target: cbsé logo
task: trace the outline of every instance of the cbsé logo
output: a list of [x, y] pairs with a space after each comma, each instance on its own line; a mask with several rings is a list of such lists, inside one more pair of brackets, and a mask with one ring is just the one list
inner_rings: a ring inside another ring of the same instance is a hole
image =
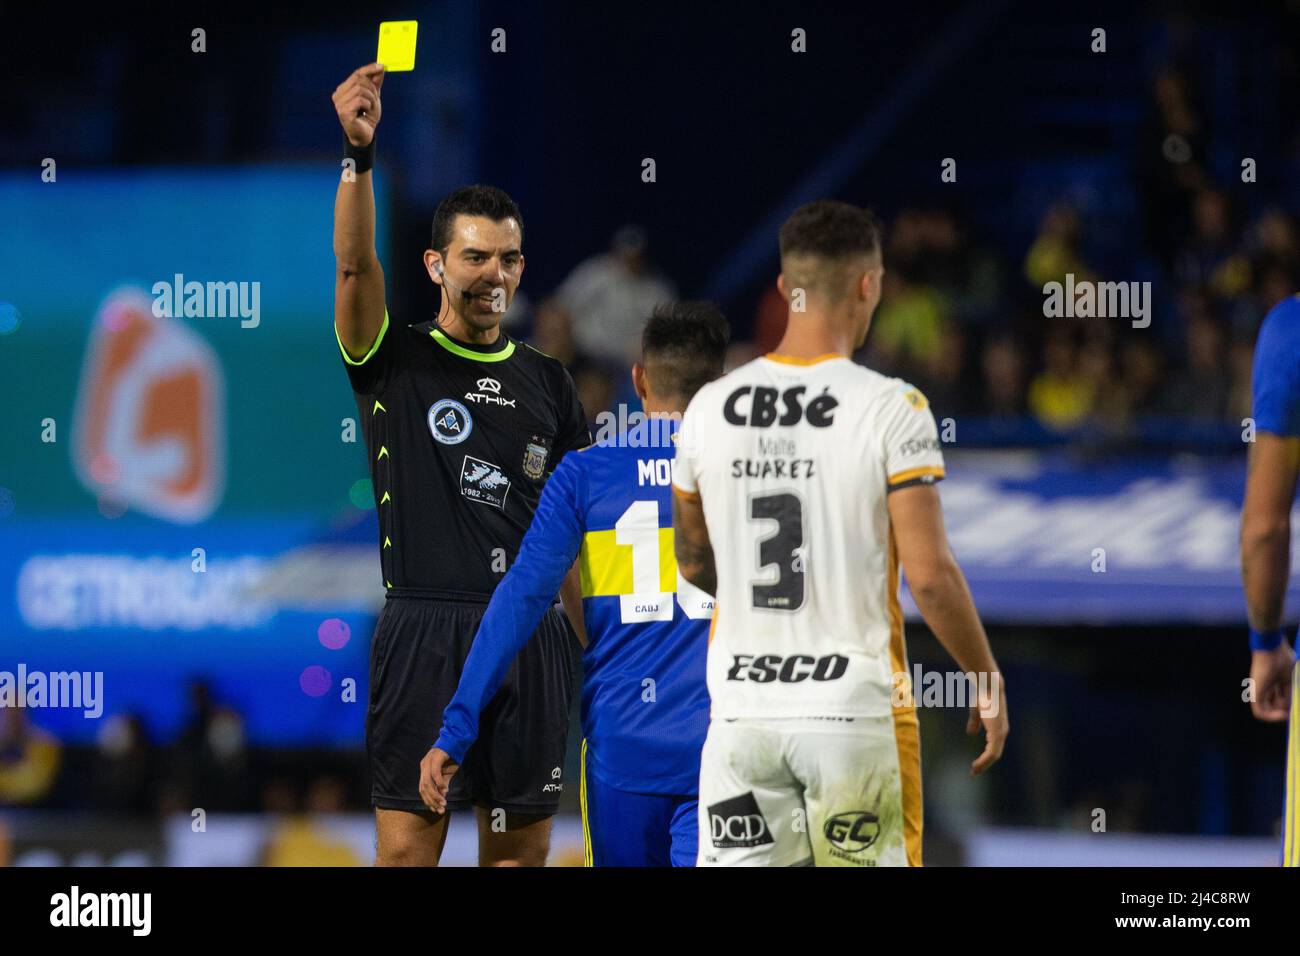
[[[776, 425], [789, 427], [805, 421], [813, 427], [823, 428], [832, 424], [834, 410], [840, 402], [826, 390], [804, 405], [801, 398], [807, 389], [802, 385], [789, 388], [783, 391], [771, 387], [746, 385], [738, 388], [729, 395], [724, 405], [724, 417], [731, 425], [765, 428]], [[751, 398], [743, 410], [741, 402], [747, 395]], [[781, 407], [778, 413], [778, 398]]]

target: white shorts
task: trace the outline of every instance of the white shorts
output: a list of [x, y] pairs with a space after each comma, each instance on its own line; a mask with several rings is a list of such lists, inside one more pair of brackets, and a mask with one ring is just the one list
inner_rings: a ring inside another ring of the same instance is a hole
[[919, 738], [915, 710], [879, 718], [827, 719], [715, 719], [710, 726], [702, 754], [699, 802], [699, 866], [921, 866], [921, 804]]

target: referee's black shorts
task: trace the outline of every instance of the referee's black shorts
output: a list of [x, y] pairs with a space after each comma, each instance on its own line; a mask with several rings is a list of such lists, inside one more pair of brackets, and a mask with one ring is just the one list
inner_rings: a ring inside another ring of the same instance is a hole
[[[366, 747], [372, 783], [372, 804], [375, 808], [428, 811], [418, 792], [420, 763], [436, 738], [487, 604], [475, 599], [432, 598], [412, 589], [389, 589], [371, 646], [369, 700], [366, 724]], [[450, 785], [447, 808], [453, 812], [475, 805], [517, 813], [553, 815], [559, 806], [576, 657], [576, 642], [562, 616], [552, 607], [510, 668], [504, 683], [481, 715], [479, 736]]]

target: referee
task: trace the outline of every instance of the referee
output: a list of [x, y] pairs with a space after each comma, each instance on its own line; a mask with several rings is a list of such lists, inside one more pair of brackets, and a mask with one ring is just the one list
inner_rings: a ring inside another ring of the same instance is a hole
[[[467, 186], [449, 194], [436, 209], [424, 264], [442, 296], [437, 318], [410, 326], [391, 319], [385, 305], [384, 275], [376, 254], [372, 173], [384, 67], [376, 62], [356, 70], [333, 92], [334, 105], [345, 135], [345, 168], [336, 196], [333, 243], [336, 260], [335, 331], [360, 415], [378, 511], [381, 565], [387, 598], [372, 640], [366, 738], [380, 865], [437, 865], [451, 812], [476, 808], [480, 865], [544, 865], [561, 790], [575, 650], [561, 615], [550, 609], [483, 715], [483, 731], [448, 793], [447, 814], [430, 813], [418, 793], [420, 762], [433, 743], [490, 596], [517, 552], [547, 478], [566, 453], [591, 442], [572, 380], [559, 362], [511, 338], [498, 327], [523, 274], [522, 216], [506, 192], [490, 186]], [[580, 590], [572, 573], [561, 590], [573, 621], [580, 622]]]

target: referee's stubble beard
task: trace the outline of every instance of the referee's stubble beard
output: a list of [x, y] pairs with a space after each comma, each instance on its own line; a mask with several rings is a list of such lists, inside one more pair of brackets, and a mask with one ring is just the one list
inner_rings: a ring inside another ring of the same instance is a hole
[[437, 323], [452, 337], [476, 344], [493, 344], [499, 336], [499, 327], [518, 287], [524, 266], [519, 225], [511, 216], [497, 222], [481, 216], [458, 215], [454, 223], [452, 239], [444, 253], [427, 249], [424, 258], [431, 280], [441, 287], [441, 299]]

